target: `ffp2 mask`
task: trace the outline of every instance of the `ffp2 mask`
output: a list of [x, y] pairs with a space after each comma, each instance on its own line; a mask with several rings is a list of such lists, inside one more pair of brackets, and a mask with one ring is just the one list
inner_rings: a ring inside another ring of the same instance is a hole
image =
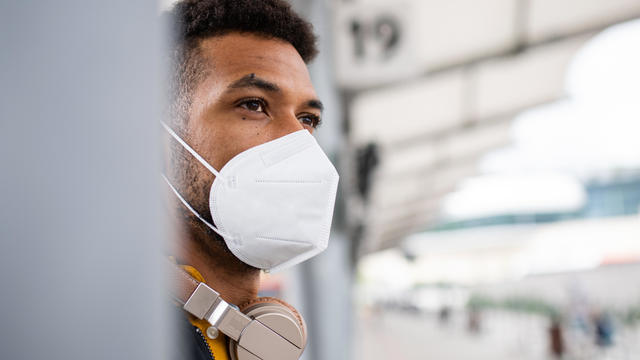
[[209, 207], [215, 227], [194, 210], [167, 179], [169, 186], [188, 209], [215, 232], [222, 236], [230, 251], [243, 262], [264, 270], [277, 271], [296, 264], [315, 256], [327, 247], [339, 177], [336, 170], [308, 130], [300, 130], [251, 148], [238, 154], [218, 171], [214, 168], [163, 122], [164, 129], [215, 176], [209, 195]]

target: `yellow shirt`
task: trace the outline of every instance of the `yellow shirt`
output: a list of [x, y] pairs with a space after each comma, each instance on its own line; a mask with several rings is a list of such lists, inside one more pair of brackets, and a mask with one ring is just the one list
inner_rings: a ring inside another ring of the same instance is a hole
[[[216, 339], [212, 339], [207, 336], [207, 329], [210, 325], [207, 321], [198, 319], [190, 314], [185, 313], [188, 317], [191, 324], [200, 330], [210, 349], [215, 360], [229, 360], [227, 345], [227, 337], [220, 332]], [[182, 265], [182, 268], [198, 281], [207, 283], [206, 282], [202, 275], [194, 267], [186, 265]]]

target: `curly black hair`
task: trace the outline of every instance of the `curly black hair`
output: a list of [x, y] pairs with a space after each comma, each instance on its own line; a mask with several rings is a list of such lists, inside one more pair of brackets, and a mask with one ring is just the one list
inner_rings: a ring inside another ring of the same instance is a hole
[[206, 75], [208, 67], [200, 53], [200, 40], [233, 32], [248, 33], [284, 40], [292, 45], [307, 64], [317, 55], [316, 40], [312, 25], [294, 12], [286, 1], [282, 0], [181, 0], [166, 14], [171, 25], [173, 39], [171, 50], [170, 118], [175, 122], [183, 123], [186, 119], [191, 102], [192, 91]]

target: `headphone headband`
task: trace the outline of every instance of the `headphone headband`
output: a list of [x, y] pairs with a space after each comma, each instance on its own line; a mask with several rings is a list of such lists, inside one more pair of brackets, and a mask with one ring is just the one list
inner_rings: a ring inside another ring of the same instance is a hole
[[245, 315], [235, 306], [224, 301], [217, 292], [205, 284], [197, 281], [176, 264], [170, 262], [169, 273], [170, 277], [174, 282], [172, 290], [173, 297], [182, 305], [183, 309], [199, 319], [205, 319], [215, 328], [227, 335], [232, 343], [230, 348], [232, 357], [237, 360], [253, 359], [257, 358], [263, 360], [297, 360], [301, 355], [306, 344], [306, 338], [304, 328], [298, 325], [298, 321], [289, 309], [276, 302], [264, 302], [255, 306], [251, 306], [246, 310], [250, 316]]

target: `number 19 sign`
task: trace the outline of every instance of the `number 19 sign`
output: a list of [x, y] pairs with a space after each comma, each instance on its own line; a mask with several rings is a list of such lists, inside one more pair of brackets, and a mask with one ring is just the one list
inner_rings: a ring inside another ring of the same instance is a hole
[[414, 39], [413, 23], [411, 16], [410, 3], [401, 1], [375, 2], [370, 1], [364, 2], [354, 1], [337, 5], [334, 28], [337, 82], [344, 88], [351, 89], [360, 89], [393, 82], [414, 74], [418, 71], [416, 64], [416, 47], [422, 45]]

